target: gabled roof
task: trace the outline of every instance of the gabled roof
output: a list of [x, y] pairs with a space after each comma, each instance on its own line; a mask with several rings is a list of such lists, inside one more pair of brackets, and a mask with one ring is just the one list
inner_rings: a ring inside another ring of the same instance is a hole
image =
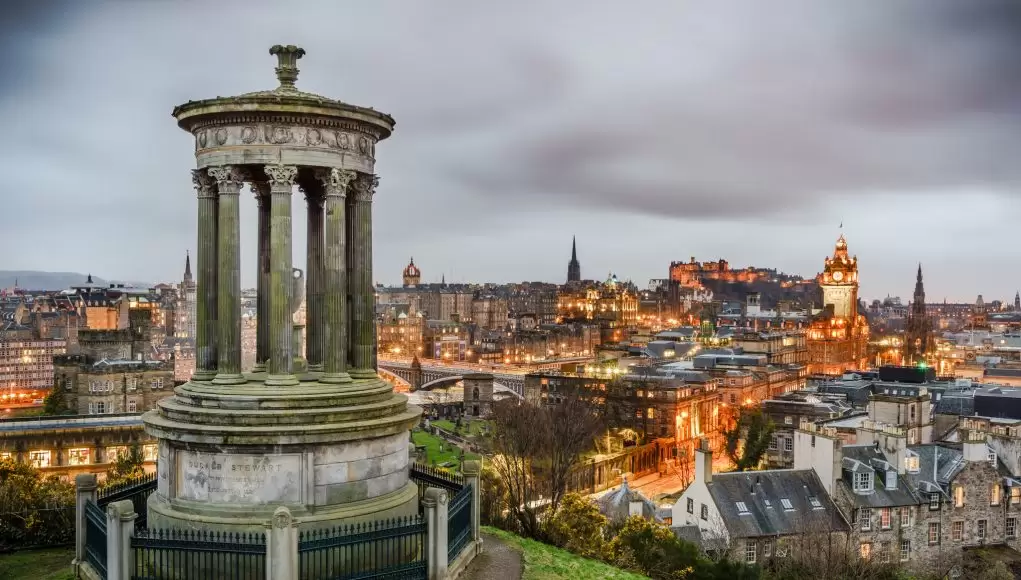
[[631, 490], [625, 479], [619, 489], [613, 490], [599, 498], [596, 502], [601, 512], [612, 521], [621, 521], [627, 519], [630, 514], [630, 502], [642, 502], [642, 518], [654, 521], [660, 521], [657, 515], [657, 508], [655, 504], [638, 491]]
[[[886, 489], [886, 474], [888, 470], [896, 471], [898, 466], [889, 463], [882, 451], [871, 445], [852, 445], [842, 447], [843, 458], [842, 463], [843, 476], [838, 482], [838, 486], [858, 507], [889, 507], [921, 504], [920, 497], [913, 492], [911, 484], [903, 477], [897, 476], [896, 488]], [[856, 494], [853, 489], [853, 483], [848, 474], [866, 470], [873, 474], [873, 490], [866, 494]]]
[[[715, 474], [707, 486], [724, 523], [732, 538], [787, 535], [817, 531], [848, 530], [847, 525], [828, 495], [814, 470], [771, 470], [763, 471]], [[786, 508], [784, 499], [789, 503], [790, 509]], [[745, 510], [741, 510], [738, 502], [742, 503]], [[813, 505], [811, 498], [815, 498], [817, 505]]]

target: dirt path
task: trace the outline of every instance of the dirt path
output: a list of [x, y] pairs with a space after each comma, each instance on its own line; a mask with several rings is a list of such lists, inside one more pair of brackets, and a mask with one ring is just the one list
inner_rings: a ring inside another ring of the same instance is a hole
[[506, 580], [520, 580], [523, 572], [523, 562], [521, 553], [498, 538], [482, 532], [484, 552], [476, 557], [460, 577], [463, 580], [489, 580], [493, 579]]

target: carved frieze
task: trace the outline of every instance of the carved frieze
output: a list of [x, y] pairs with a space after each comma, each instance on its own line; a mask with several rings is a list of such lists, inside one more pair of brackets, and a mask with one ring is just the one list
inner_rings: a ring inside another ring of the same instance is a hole
[[195, 150], [200, 153], [205, 149], [221, 147], [270, 145], [278, 146], [305, 147], [330, 150], [368, 159], [374, 159], [376, 140], [372, 136], [356, 131], [337, 130], [312, 126], [291, 125], [275, 123], [227, 125], [211, 128], [198, 129], [195, 133]]

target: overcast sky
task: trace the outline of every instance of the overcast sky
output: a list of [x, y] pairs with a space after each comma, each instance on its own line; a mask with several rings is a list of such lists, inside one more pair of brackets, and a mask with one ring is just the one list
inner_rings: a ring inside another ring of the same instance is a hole
[[[1021, 2], [1006, 0], [556, 1], [189, 2], [155, 1], [6, 4], [0, 37], [0, 120], [0, 174], [3, 178], [0, 269], [89, 271], [101, 277], [156, 281], [180, 279], [185, 251], [195, 249], [195, 195], [190, 183], [194, 138], [178, 129], [169, 112], [186, 100], [275, 88], [273, 43], [304, 46], [298, 87], [390, 113], [398, 120], [395, 134], [376, 148], [381, 185], [374, 202], [375, 279], [394, 284], [412, 254], [426, 281], [563, 281], [573, 235], [577, 235], [583, 277], [604, 278], [610, 270], [640, 283], [665, 276], [670, 260], [727, 258], [733, 265], [771, 266], [808, 276], [818, 273], [843, 223], [850, 250], [860, 258], [863, 296], [912, 293], [916, 263], [923, 262], [929, 300], [1011, 299], [1021, 283], [1018, 236], [1021, 166]], [[242, 229], [243, 284], [251, 284], [254, 271], [254, 200], [247, 197]], [[297, 226], [295, 248], [304, 248], [304, 227]]]

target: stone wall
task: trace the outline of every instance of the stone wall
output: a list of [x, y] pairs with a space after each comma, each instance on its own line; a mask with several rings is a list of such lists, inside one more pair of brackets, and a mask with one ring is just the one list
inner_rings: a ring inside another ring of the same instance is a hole
[[374, 498], [399, 490], [408, 483], [409, 452], [409, 437], [405, 432], [390, 436], [335, 444], [318, 446], [313, 451], [314, 506], [327, 506]]

